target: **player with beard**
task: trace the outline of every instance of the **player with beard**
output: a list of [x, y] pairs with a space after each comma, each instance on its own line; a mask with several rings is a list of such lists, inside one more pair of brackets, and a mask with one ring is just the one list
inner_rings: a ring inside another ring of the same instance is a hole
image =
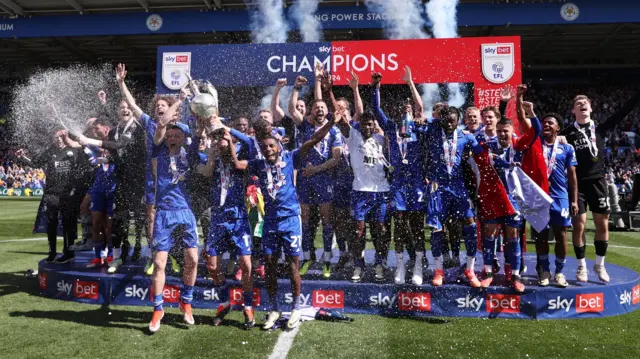
[[[375, 279], [380, 281], [384, 279], [383, 258], [381, 254], [388, 252], [388, 247], [385, 222], [387, 214], [390, 187], [387, 172], [390, 165], [384, 154], [385, 138], [376, 133], [376, 114], [370, 110], [366, 110], [359, 118], [359, 122], [352, 125], [344, 120], [339, 123], [340, 131], [346, 139], [347, 145], [350, 151], [350, 161], [354, 176], [352, 187], [351, 207], [356, 226], [356, 236], [349, 246], [354, 263], [354, 270], [351, 280], [355, 282], [361, 281], [365, 263], [363, 256], [366, 235], [365, 220], [371, 220], [371, 236], [376, 249], [375, 272]], [[371, 83], [374, 90], [374, 108], [379, 100], [377, 96], [382, 76], [378, 73], [373, 73]], [[381, 123], [381, 127], [386, 127], [387, 123]], [[379, 120], [384, 121], [385, 117]]]
[[397, 266], [394, 280], [396, 284], [405, 284], [406, 269], [403, 257], [404, 247], [410, 243], [415, 250], [415, 259], [412, 278], [412, 283], [416, 285], [422, 285], [422, 259], [424, 255], [424, 231], [425, 191], [424, 180], [425, 176], [423, 155], [424, 135], [426, 128], [423, 122], [423, 105], [419, 94], [412, 80], [410, 67], [405, 66], [405, 74], [403, 79], [410, 88], [415, 106], [415, 118], [413, 115], [414, 111], [410, 103], [405, 103], [402, 110], [404, 117], [399, 124], [388, 120], [380, 107], [378, 99], [380, 95], [374, 88], [374, 109], [379, 117], [379, 122], [389, 141], [390, 153], [390, 162], [394, 169], [391, 186], [393, 195], [391, 202], [394, 208], [394, 232]]
[[457, 128], [459, 112], [457, 108], [445, 105], [440, 112], [440, 119], [432, 122], [425, 135], [425, 140], [428, 150], [428, 154], [425, 158], [426, 163], [428, 188], [427, 224], [432, 227], [431, 240], [431, 250], [434, 258], [436, 269], [432, 282], [435, 287], [443, 284], [444, 278], [443, 261], [444, 227], [445, 223], [451, 224], [455, 221], [464, 221], [463, 231], [467, 255], [466, 269], [463, 273], [473, 288], [480, 287], [480, 282], [477, 278], [474, 271], [477, 237], [477, 229], [472, 208], [464, 182], [462, 162], [466, 152], [480, 153], [484, 150], [478, 143], [473, 135], [464, 133]]
[[[121, 92], [134, 116], [138, 120], [146, 135], [146, 148], [145, 153], [146, 157], [145, 170], [145, 189], [144, 202], [147, 208], [147, 238], [153, 238], [153, 232], [155, 219], [155, 184], [156, 180], [153, 174], [156, 161], [152, 153], [153, 139], [157, 124], [156, 120], [152, 119], [148, 114], [144, 113], [136, 103], [125, 82], [127, 73], [125, 65], [119, 64], [116, 70], [116, 79], [120, 88]], [[168, 110], [170, 106], [176, 102], [176, 98], [169, 96], [156, 96], [153, 101], [156, 119], [163, 117]], [[175, 122], [179, 119], [179, 114], [177, 111], [172, 119], [173, 123], [181, 128], [187, 137], [186, 142], [189, 146], [191, 142], [191, 137], [189, 127], [184, 124]], [[145, 266], [145, 273], [150, 276], [153, 271], [153, 261], [149, 260]], [[171, 264], [176, 264], [174, 259]]]
[[575, 117], [575, 122], [559, 133], [566, 137], [569, 144], [574, 147], [576, 158], [578, 164], [576, 174], [578, 182], [578, 214], [572, 218], [573, 230], [572, 234], [575, 253], [579, 263], [576, 275], [577, 280], [581, 282], [588, 282], [588, 271], [585, 258], [586, 247], [583, 241], [583, 236], [586, 223], [586, 215], [587, 207], [592, 211], [595, 228], [594, 245], [596, 253], [596, 262], [593, 268], [602, 282], [609, 282], [609, 276], [605, 268], [604, 262], [607, 250], [609, 233], [608, 226], [610, 207], [606, 181], [604, 177], [605, 173], [605, 138], [610, 130], [615, 128], [637, 104], [640, 100], [640, 90], [630, 99], [611, 117], [597, 125], [591, 117], [592, 111], [591, 101], [586, 95], [577, 95], [572, 102], [572, 112]]
[[[45, 205], [45, 211], [47, 218], [47, 235], [49, 247], [49, 252], [45, 262], [50, 263], [66, 263], [71, 262], [75, 259], [75, 255], [69, 248], [73, 243], [77, 225], [77, 220], [81, 193], [76, 193], [75, 185], [81, 172], [81, 154], [78, 150], [67, 145], [65, 139], [68, 135], [63, 131], [57, 131], [53, 138], [53, 145], [47, 150], [34, 159], [30, 159], [25, 156], [25, 151], [21, 149], [15, 152], [17, 159], [35, 168], [43, 168], [47, 179], [44, 189], [43, 201]], [[59, 216], [62, 216], [63, 252], [58, 259], [56, 250]]]
[[[280, 252], [284, 250], [291, 277], [291, 293], [296, 300], [287, 325], [290, 329], [296, 327], [299, 323], [301, 315], [299, 298], [300, 292], [299, 256], [301, 247], [301, 231], [300, 208], [293, 180], [294, 168], [298, 168], [310, 150], [326, 136], [334, 125], [333, 121], [327, 121], [324, 126], [314, 133], [312, 137], [299, 148], [291, 152], [282, 150], [277, 140], [271, 136], [262, 140], [260, 149], [264, 158], [247, 161], [238, 160], [234, 146], [230, 147], [236, 170], [247, 170], [249, 176], [258, 176], [261, 190], [268, 194], [265, 198], [265, 219], [262, 238], [265, 264], [266, 268], [266, 284], [269, 297], [270, 311], [263, 329], [272, 329], [280, 316], [277, 299], [277, 259]], [[343, 108], [335, 116], [336, 121], [341, 120]]]
[[570, 216], [576, 216], [579, 210], [577, 202], [578, 194], [578, 186], [576, 174], [577, 161], [575, 159], [575, 151], [570, 144], [561, 144], [557, 136], [563, 120], [559, 114], [549, 114], [544, 116], [541, 140], [543, 144], [543, 149], [546, 166], [546, 173], [549, 178], [550, 194], [553, 201], [550, 211], [550, 225], [544, 231], [537, 233], [532, 228], [532, 234], [535, 240], [538, 259], [540, 266], [538, 270], [539, 276], [538, 283], [542, 286], [549, 286], [550, 273], [548, 231], [552, 230], [556, 240], [555, 247], [555, 270], [554, 281], [560, 287], [567, 287], [568, 283], [563, 273], [563, 269], [567, 252], [567, 228], [571, 226]]
[[[306, 274], [311, 264], [310, 252], [315, 235], [309, 228], [311, 207], [319, 207], [322, 224], [323, 252], [323, 277], [327, 278], [331, 276], [330, 260], [332, 253], [331, 249], [334, 232], [333, 225], [332, 203], [333, 199], [333, 180], [331, 170], [339, 163], [342, 149], [341, 137], [337, 128], [331, 128], [326, 137], [322, 139], [306, 157], [306, 163], [298, 170], [300, 174], [297, 178], [297, 190], [301, 206], [303, 259], [300, 270], [302, 277]], [[310, 116], [305, 119], [296, 111], [292, 116], [297, 118], [297, 131], [300, 136], [299, 141], [306, 142], [326, 123], [331, 121], [326, 103], [319, 97], [313, 105]], [[297, 94], [306, 81], [304, 77], [298, 76], [291, 98], [291, 103], [297, 103]], [[315, 80], [320, 82], [320, 77]]]

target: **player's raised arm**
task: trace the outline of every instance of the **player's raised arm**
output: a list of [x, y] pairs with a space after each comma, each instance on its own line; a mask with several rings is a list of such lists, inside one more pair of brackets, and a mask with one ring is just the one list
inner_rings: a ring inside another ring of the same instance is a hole
[[413, 81], [412, 76], [411, 70], [409, 66], [404, 66], [405, 73], [403, 79], [409, 87], [411, 92], [414, 105], [414, 118], [418, 120], [424, 120], [424, 106], [420, 95]]
[[118, 84], [122, 94], [127, 102], [133, 113], [136, 119], [140, 119], [143, 112], [137, 105], [125, 82], [125, 80], [127, 73], [126, 68], [124, 64], [118, 64], [116, 68], [116, 80]]
[[351, 71], [351, 77], [349, 80], [349, 86], [352, 90], [354, 94], [354, 98], [355, 114], [353, 118], [353, 122], [358, 122], [359, 116], [364, 112], [364, 108], [361, 96], [359, 90], [359, 76], [353, 71]]
[[323, 99], [322, 94], [322, 77], [324, 72], [324, 68], [321, 62], [316, 62], [314, 68], [314, 73], [315, 77], [314, 81], [314, 99], [315, 101]]
[[578, 183], [576, 171], [576, 167], [571, 165], [567, 167], [567, 173], [569, 181], [570, 208], [571, 214], [572, 216], [576, 216], [579, 212], [578, 201]]
[[312, 135], [309, 140], [302, 144], [299, 150], [300, 157], [304, 158], [309, 150], [315, 146], [318, 143], [324, 139], [334, 125], [335, 124], [341, 122], [347, 109], [340, 107], [333, 117], [333, 119], [328, 120], [325, 124]]
[[285, 115], [284, 111], [280, 106], [280, 92], [284, 86], [286, 86], [287, 82], [286, 78], [282, 78], [277, 80], [275, 85], [271, 103], [271, 111], [273, 115], [274, 122], [280, 122]]
[[248, 166], [248, 161], [246, 160], [238, 160], [237, 154], [235, 150], [235, 146], [232, 145], [232, 141], [230, 133], [226, 130], [223, 138], [228, 141], [232, 160], [234, 165], [237, 170], [247, 170]]
[[[531, 116], [536, 114], [531, 113], [527, 113], [529, 106], [525, 106], [523, 98], [524, 93], [527, 91], [527, 86], [522, 84], [517, 86], [516, 106], [517, 116], [521, 133], [526, 133], [532, 128], [532, 124], [527, 115]], [[530, 109], [532, 113], [533, 108], [531, 104]]]
[[154, 135], [154, 145], [160, 145], [164, 139], [166, 133], [166, 129], [167, 125], [171, 122], [186, 96], [186, 93], [181, 91], [181, 95], [178, 101], [171, 105], [167, 111], [162, 117], [158, 119], [158, 123]]
[[304, 120], [304, 114], [299, 112], [296, 108], [297, 103], [299, 95], [299, 93], [303, 86], [307, 84], [307, 79], [302, 76], [297, 76], [296, 80], [290, 97], [288, 109], [290, 116], [293, 120], [296, 125], [301, 125]]

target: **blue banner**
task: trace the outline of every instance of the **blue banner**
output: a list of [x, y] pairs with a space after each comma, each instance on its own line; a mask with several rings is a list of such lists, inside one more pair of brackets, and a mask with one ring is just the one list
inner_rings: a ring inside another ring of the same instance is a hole
[[[449, 283], [441, 287], [368, 283], [354, 283], [337, 280], [303, 280], [299, 301], [302, 306], [333, 309], [347, 313], [398, 316], [438, 316], [453, 317], [541, 319], [590, 318], [618, 315], [634, 311], [640, 307], [640, 276], [630, 269], [611, 264], [606, 267], [614, 280], [606, 285], [595, 283], [595, 277], [589, 283], [573, 284], [567, 288], [528, 286], [526, 291], [520, 295], [508, 286], [504, 286], [502, 276], [496, 277], [499, 282], [487, 289], [475, 289], [463, 284], [455, 284], [456, 270], [446, 272]], [[153, 291], [151, 285], [151, 278], [133, 272], [109, 275], [104, 272], [87, 271], [83, 268], [92, 253], [79, 252], [77, 262], [67, 267], [45, 264], [43, 260], [39, 266], [39, 278], [41, 293], [48, 297], [97, 304], [152, 306]], [[193, 306], [199, 309], [215, 309], [221, 303], [229, 301], [237, 310], [243, 305], [241, 282], [229, 281], [223, 286], [213, 286], [210, 281], [199, 278], [195, 285]], [[167, 276], [162, 295], [166, 306], [177, 307], [182, 286], [182, 278]], [[285, 310], [291, 308], [296, 299], [292, 294], [289, 280], [278, 279], [278, 304]], [[268, 296], [262, 282], [256, 282], [253, 294], [253, 306], [258, 310], [267, 310]], [[577, 260], [568, 258], [566, 270], [570, 271], [576, 268]]]
[[[164, 12], [153, 14], [143, 12], [104, 14], [52, 15], [0, 20], [0, 38], [50, 37], [55, 36], [82, 36], [187, 33], [197, 33], [239, 31], [249, 31], [250, 13], [244, 10], [235, 10], [219, 11], [196, 11]], [[570, 3], [463, 3], [458, 6], [458, 26], [495, 26], [514, 25], [575, 24], [640, 22], [640, 1], [611, 0], [606, 2], [594, 0], [581, 0]], [[369, 12], [366, 6], [324, 6], [319, 8], [315, 17], [320, 21], [322, 28], [327, 30], [364, 28], [382, 28], [383, 19], [389, 16], [403, 16], [403, 14], [388, 14]], [[286, 11], [290, 29], [296, 29], [297, 25]]]

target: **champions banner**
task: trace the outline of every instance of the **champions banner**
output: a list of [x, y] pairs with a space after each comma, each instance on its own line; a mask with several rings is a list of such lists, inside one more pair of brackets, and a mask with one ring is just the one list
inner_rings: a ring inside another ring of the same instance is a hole
[[347, 85], [351, 70], [359, 75], [362, 84], [367, 84], [371, 72], [380, 72], [383, 76], [382, 84], [405, 84], [402, 80], [405, 64], [411, 68], [414, 82], [418, 84], [427, 83], [465, 83], [473, 85], [473, 98], [476, 106], [481, 107], [499, 104], [500, 88], [506, 84], [516, 85], [522, 82], [520, 37], [480, 37], [469, 38], [409, 40], [340, 41], [336, 42], [269, 44], [163, 46], [158, 48], [157, 75], [156, 87], [157, 93], [169, 93], [177, 91], [188, 80], [184, 73], [190, 73], [192, 78], [209, 80], [215, 87], [273, 86], [278, 78], [286, 78], [291, 86], [298, 75], [304, 75], [312, 85], [314, 81], [313, 65], [318, 62], [331, 72], [335, 85]]
[[2, 187], [4, 188], [0, 188], [0, 197], [29, 197], [34, 196], [38, 197], [43, 195], [43, 189], [39, 188], [40, 189], [20, 188], [6, 188]]

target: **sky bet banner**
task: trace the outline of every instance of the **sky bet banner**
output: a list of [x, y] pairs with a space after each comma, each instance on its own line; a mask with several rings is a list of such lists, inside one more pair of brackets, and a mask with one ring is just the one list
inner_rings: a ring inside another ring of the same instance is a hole
[[[640, 308], [640, 278], [637, 272], [611, 264], [607, 267], [615, 281], [606, 285], [595, 283], [573, 285], [564, 289], [551, 286], [543, 288], [532, 285], [522, 294], [517, 294], [510, 288], [499, 285], [484, 289], [474, 289], [465, 285], [449, 284], [441, 287], [366, 283], [355, 284], [347, 281], [325, 280], [303, 280], [300, 301], [303, 306], [334, 309], [348, 313], [398, 316], [429, 316], [537, 319], [596, 318], [624, 314]], [[83, 266], [90, 256], [79, 253], [79, 261], [68, 268], [42, 262], [39, 266], [39, 282], [42, 295], [49, 297], [95, 304], [131, 305], [151, 307], [154, 294], [149, 277], [130, 273], [110, 275], [103, 272], [87, 270]], [[215, 309], [221, 303], [228, 301], [237, 308], [241, 307], [243, 300], [241, 285], [239, 281], [228, 281], [222, 286], [212, 286], [211, 282], [200, 279], [196, 282], [193, 306], [198, 309]], [[162, 294], [166, 306], [178, 306], [183, 279], [168, 275]], [[278, 303], [283, 310], [289, 310], [296, 300], [290, 291], [290, 282], [281, 278], [278, 282]], [[267, 310], [268, 296], [262, 283], [257, 282], [253, 294], [253, 306], [259, 310]], [[569, 270], [576, 268], [574, 259]]]
[[499, 100], [499, 89], [506, 84], [516, 85], [522, 82], [520, 37], [481, 37], [473, 38], [410, 40], [390, 40], [271, 44], [209, 45], [164, 46], [158, 48], [157, 93], [176, 92], [187, 80], [185, 73], [190, 73], [193, 78], [210, 80], [216, 87], [233, 86], [273, 86], [278, 78], [286, 78], [291, 85], [298, 75], [304, 75], [312, 85], [314, 78], [313, 69], [316, 62], [322, 63], [331, 72], [336, 85], [347, 85], [350, 71], [354, 71], [359, 75], [362, 84], [368, 83], [372, 71], [383, 73], [383, 84], [402, 84], [403, 66], [411, 66], [414, 83], [473, 83], [475, 104], [482, 107], [497, 104]]

